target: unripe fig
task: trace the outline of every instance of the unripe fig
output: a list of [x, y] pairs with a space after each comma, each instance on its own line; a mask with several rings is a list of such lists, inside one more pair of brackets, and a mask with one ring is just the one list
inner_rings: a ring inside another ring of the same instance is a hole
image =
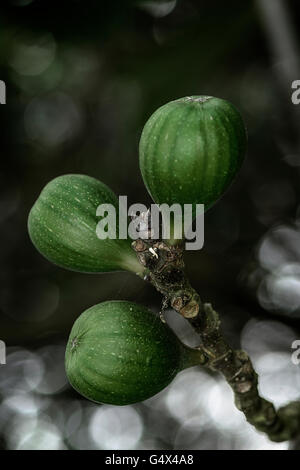
[[182, 344], [170, 328], [150, 311], [144, 307], [135, 303], [124, 301], [107, 301], [94, 306], [85, 311], [74, 323], [68, 342], [66, 352], [66, 372], [71, 385], [83, 396], [95, 402], [123, 405], [142, 401], [154, 395], [166, 387], [181, 370], [200, 363], [203, 359], [200, 351], [192, 349]]
[[196, 212], [196, 204], [204, 204], [207, 211], [224, 193], [234, 178], [241, 166], [245, 155], [247, 139], [245, 127], [240, 114], [232, 104], [224, 100], [208, 96], [192, 96], [179, 99], [168, 103], [156, 110], [147, 122], [143, 130], [139, 146], [140, 156], [140, 166], [144, 182], [155, 203], [160, 204], [166, 203], [170, 205], [177, 203], [181, 205], [192, 204], [194, 217]]
[[[100, 204], [109, 203], [115, 207], [118, 221], [118, 200], [116, 196], [106, 185], [94, 178], [85, 175], [69, 174], [55, 178], [45, 186], [30, 212], [28, 220], [28, 229], [31, 240], [40, 253], [57, 265], [75, 271], [96, 273], [121, 270], [129, 270], [137, 273], [142, 270], [131, 247], [132, 239], [113, 239], [109, 238], [99, 239], [96, 233], [96, 228], [100, 219], [96, 214], [97, 208]], [[118, 236], [118, 222], [116, 228], [116, 236]]]

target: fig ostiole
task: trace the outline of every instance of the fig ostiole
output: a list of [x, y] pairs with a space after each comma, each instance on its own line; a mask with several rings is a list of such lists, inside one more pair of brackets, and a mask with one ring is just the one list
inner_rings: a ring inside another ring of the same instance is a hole
[[153, 313], [146, 308], [133, 302], [123, 301], [106, 301], [90, 308], [80, 315], [74, 324], [67, 345], [65, 362], [68, 379], [75, 390], [88, 399], [98, 403], [105, 403], [117, 405], [125, 405], [142, 401], [153, 396], [165, 388], [181, 370], [203, 363], [203, 355], [199, 350], [190, 348], [182, 343], [168, 326], [164, 323]]
[[85, 175], [75, 174], [67, 174], [54, 179], [45, 186], [31, 210], [28, 219], [28, 229], [31, 240], [40, 253], [52, 262], [62, 267], [79, 272], [93, 273], [126, 270], [142, 275], [142, 269], [131, 247], [132, 239], [115, 239], [109, 238], [101, 239], [97, 236], [96, 229], [99, 219], [96, 214], [98, 206], [102, 204], [112, 204], [118, 213], [118, 200], [115, 194], [105, 184], [94, 178]]

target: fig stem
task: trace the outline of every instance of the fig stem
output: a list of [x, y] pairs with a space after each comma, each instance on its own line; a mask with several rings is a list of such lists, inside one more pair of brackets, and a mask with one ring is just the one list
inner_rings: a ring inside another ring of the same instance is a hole
[[182, 343], [183, 348], [182, 359], [181, 370], [182, 370], [195, 366], [201, 365], [203, 366], [207, 364], [209, 360], [209, 358], [203, 349], [202, 346], [200, 346], [196, 348], [192, 348]]
[[[197, 364], [203, 364], [206, 368], [221, 373], [234, 392], [235, 402], [238, 409], [243, 412], [247, 420], [251, 424], [259, 431], [266, 433], [270, 440], [277, 442], [289, 440], [300, 434], [300, 401], [292, 402], [276, 410], [273, 404], [259, 395], [258, 388], [258, 376], [254, 369], [250, 358], [246, 352], [241, 350], [235, 350], [226, 342], [221, 331], [221, 322], [218, 314], [209, 303], [202, 303], [200, 297], [190, 284], [185, 271], [182, 246], [171, 246], [161, 240], [143, 240], [139, 239], [131, 243], [138, 259], [144, 270], [144, 276], [164, 297], [165, 304], [169, 304], [176, 311], [186, 318], [200, 336], [201, 344], [197, 351], [200, 359], [195, 359]], [[157, 256], [152, 256], [154, 251]], [[190, 363], [187, 367], [195, 364]]]

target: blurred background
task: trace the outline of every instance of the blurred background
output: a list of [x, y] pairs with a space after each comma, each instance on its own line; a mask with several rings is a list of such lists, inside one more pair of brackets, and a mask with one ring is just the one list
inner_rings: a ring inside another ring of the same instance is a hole
[[[260, 376], [260, 392], [278, 406], [300, 398], [300, 367], [291, 362], [292, 342], [300, 338], [300, 149], [299, 125], [300, 108], [291, 103], [292, 82], [300, 78], [300, 3], [296, 0], [219, 1], [213, 0], [126, 1], [72, 0], [2, 0], [0, 8], [0, 79], [6, 83], [7, 103], [0, 108], [1, 139], [0, 208], [0, 338], [7, 344], [7, 365], [0, 365], [0, 448], [7, 449], [281, 449], [300, 448], [300, 441], [275, 444], [254, 430], [234, 407], [232, 392], [218, 375], [209, 374], [196, 367], [181, 373], [167, 389], [144, 403], [124, 407], [100, 406], [84, 400], [67, 384], [64, 368], [64, 349], [72, 324], [81, 312], [96, 303], [110, 299], [125, 299], [140, 302], [158, 312], [162, 300], [153, 288], [129, 273], [86, 275], [66, 271], [51, 264], [41, 257], [29, 240], [26, 227], [28, 212], [45, 184], [54, 177], [66, 173], [83, 173], [101, 179], [119, 195], [128, 195], [128, 202], [151, 203], [142, 181], [138, 164], [138, 143], [144, 123], [156, 108], [169, 101], [186, 95], [205, 94], [228, 99], [240, 109], [248, 128], [249, 146], [247, 159], [239, 176], [221, 201], [207, 213], [205, 220], [205, 247], [199, 252], [187, 252], [186, 263], [192, 282], [204, 301], [211, 302], [220, 313], [226, 338], [236, 347], [242, 347], [249, 353]], [[167, 320], [187, 344], [196, 345], [197, 341], [187, 324], [172, 312], [166, 312]]]

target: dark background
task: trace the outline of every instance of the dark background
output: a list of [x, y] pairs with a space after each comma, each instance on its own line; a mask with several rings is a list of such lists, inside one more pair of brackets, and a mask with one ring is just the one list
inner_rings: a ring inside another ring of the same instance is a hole
[[[300, 367], [291, 363], [292, 342], [300, 337], [300, 252], [299, 171], [300, 167], [299, 108], [291, 103], [292, 81], [300, 79], [299, 50], [300, 5], [297, 0], [218, 1], [214, 0], [142, 1], [83, 1], [13, 0], [0, 2], [0, 79], [6, 82], [8, 103], [0, 108], [1, 143], [0, 262], [0, 338], [7, 344], [7, 365], [0, 365], [0, 446], [10, 449], [257, 449], [297, 448], [297, 443], [273, 444], [251, 428], [234, 408], [231, 391], [221, 379], [194, 368], [182, 373], [169, 388], [145, 403], [127, 407], [97, 406], [82, 399], [67, 384], [63, 365], [64, 347], [73, 322], [82, 311], [94, 304], [109, 299], [127, 299], [142, 303], [159, 312], [161, 298], [151, 287], [129, 273], [86, 275], [63, 270], [43, 259], [30, 242], [26, 228], [28, 212], [45, 184], [54, 177], [66, 173], [84, 173], [102, 180], [119, 195], [128, 195], [128, 202], [151, 203], [140, 174], [138, 162], [138, 144], [143, 125], [155, 109], [166, 102], [187, 95], [206, 94], [228, 99], [241, 111], [248, 129], [249, 143], [247, 159], [238, 177], [227, 193], [205, 216], [205, 247], [199, 252], [187, 252], [186, 263], [192, 282], [204, 301], [212, 302], [221, 315], [225, 335], [235, 347], [243, 347], [249, 352], [261, 377], [260, 388], [263, 395], [280, 405], [300, 396]], [[169, 311], [166, 316], [181, 337], [191, 345], [196, 341], [189, 328]]]

